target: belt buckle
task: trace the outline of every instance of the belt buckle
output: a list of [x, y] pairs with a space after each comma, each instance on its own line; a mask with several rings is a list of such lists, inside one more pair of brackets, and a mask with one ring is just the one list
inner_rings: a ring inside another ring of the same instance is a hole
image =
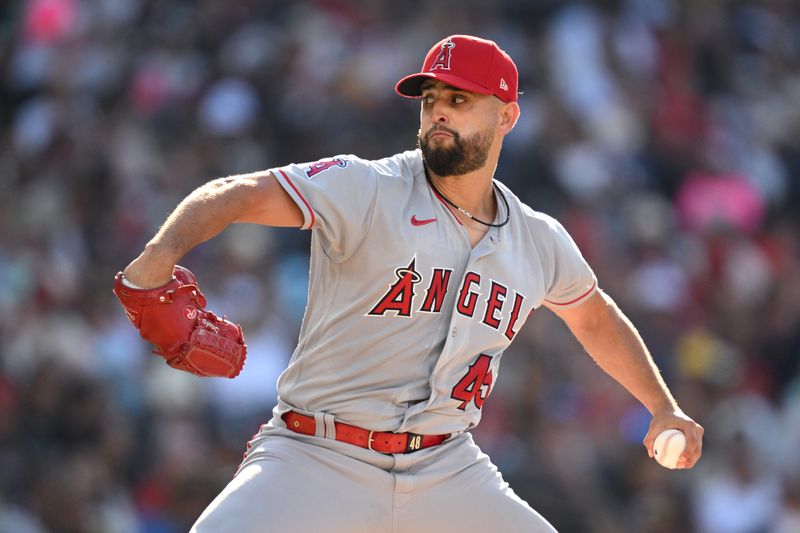
[[367, 444], [367, 449], [371, 451], [375, 451], [372, 447], [372, 443], [373, 443], [375, 439], [373, 438], [374, 430], [370, 430], [368, 435]]

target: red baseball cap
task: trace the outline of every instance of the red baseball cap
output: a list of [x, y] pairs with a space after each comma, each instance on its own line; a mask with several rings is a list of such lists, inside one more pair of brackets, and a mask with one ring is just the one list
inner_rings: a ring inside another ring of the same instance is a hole
[[395, 87], [396, 92], [402, 96], [412, 98], [420, 98], [422, 82], [427, 79], [435, 79], [463, 90], [484, 94], [493, 94], [505, 102], [517, 101], [518, 91], [518, 71], [511, 57], [493, 41], [466, 35], [453, 35], [444, 39], [432, 47], [425, 58], [421, 72], [409, 75], [400, 80]]

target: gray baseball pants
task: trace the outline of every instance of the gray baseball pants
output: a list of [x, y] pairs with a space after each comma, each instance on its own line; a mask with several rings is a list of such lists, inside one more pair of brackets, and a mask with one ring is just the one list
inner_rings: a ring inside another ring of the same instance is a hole
[[266, 426], [251, 440], [244, 460], [234, 478], [203, 512], [190, 533], [263, 533], [267, 532], [334, 533], [517, 532], [552, 533], [556, 530], [540, 515], [514, 493], [487, 455], [483, 454], [468, 433], [452, 437], [440, 445], [408, 454], [386, 455], [330, 439], [297, 434], [273, 422]]

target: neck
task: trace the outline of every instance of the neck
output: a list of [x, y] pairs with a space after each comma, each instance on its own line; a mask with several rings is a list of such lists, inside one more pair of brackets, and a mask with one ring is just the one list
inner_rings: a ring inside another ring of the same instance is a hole
[[451, 201], [459, 207], [469, 212], [472, 216], [482, 220], [493, 221], [497, 212], [497, 207], [492, 183], [494, 170], [494, 165], [489, 170], [488, 165], [480, 169], [463, 175], [447, 176], [439, 176], [427, 168], [428, 176], [435, 187]]

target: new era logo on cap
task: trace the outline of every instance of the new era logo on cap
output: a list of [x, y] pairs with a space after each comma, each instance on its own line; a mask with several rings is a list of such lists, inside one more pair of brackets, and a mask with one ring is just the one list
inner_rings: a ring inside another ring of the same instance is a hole
[[466, 35], [454, 35], [444, 39], [432, 47], [425, 58], [421, 72], [406, 76], [397, 83], [396, 90], [400, 95], [413, 98], [420, 97], [422, 82], [426, 79], [436, 79], [463, 90], [485, 94], [493, 94], [505, 102], [517, 101], [518, 72], [513, 60], [493, 41]]

